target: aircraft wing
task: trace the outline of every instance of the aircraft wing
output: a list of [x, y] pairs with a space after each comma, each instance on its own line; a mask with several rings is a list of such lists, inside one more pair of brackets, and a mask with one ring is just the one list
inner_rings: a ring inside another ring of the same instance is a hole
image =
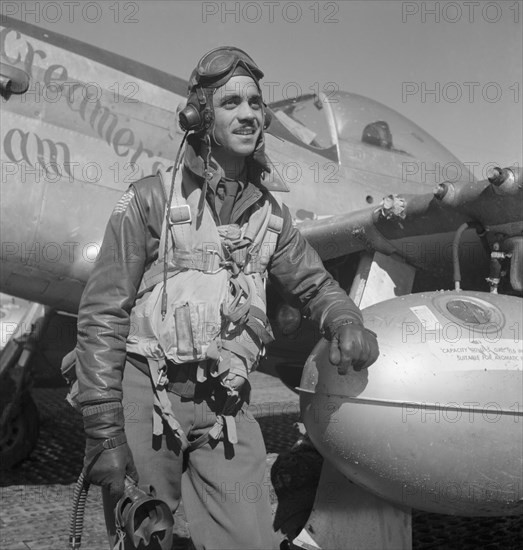
[[456, 228], [466, 220], [466, 216], [458, 211], [444, 209], [431, 192], [423, 195], [402, 196], [398, 195], [385, 197], [380, 206], [311, 221], [306, 221], [298, 225], [300, 231], [317, 251], [324, 261], [365, 250], [381, 252], [388, 255], [398, 252], [397, 241], [404, 237], [427, 235], [434, 233], [445, 233]]
[[[477, 229], [476, 235], [469, 236], [465, 247], [470, 254], [470, 248], [475, 242], [479, 254], [484, 255], [478, 234], [486, 235], [490, 245], [501, 234], [505, 236], [520, 233], [523, 225], [523, 188], [521, 172], [516, 168], [495, 171], [491, 178], [480, 182], [442, 184], [431, 193], [419, 195], [390, 195], [384, 198], [380, 205], [345, 214], [302, 222], [298, 227], [300, 231], [309, 241], [324, 261], [363, 251], [377, 251], [387, 255], [397, 255], [418, 268], [425, 269], [446, 269], [452, 258], [451, 247], [457, 230], [464, 224]], [[428, 246], [432, 246], [432, 253], [428, 250]]]

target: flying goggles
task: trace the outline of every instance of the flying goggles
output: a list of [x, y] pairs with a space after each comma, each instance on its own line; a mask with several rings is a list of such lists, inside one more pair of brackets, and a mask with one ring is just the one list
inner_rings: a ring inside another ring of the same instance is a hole
[[247, 72], [257, 83], [264, 75], [264, 74], [249, 55], [241, 49], [230, 46], [223, 46], [214, 49], [207, 53], [201, 58], [191, 76], [189, 83], [189, 91], [193, 90], [196, 86], [217, 88], [226, 83], [236, 70], [238, 66], [244, 68]]

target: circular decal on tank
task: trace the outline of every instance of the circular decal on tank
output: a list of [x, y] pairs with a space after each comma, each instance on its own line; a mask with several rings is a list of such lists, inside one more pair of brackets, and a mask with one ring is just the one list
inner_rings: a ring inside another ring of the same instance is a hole
[[441, 295], [433, 298], [433, 302], [439, 313], [450, 321], [462, 326], [472, 328], [477, 327], [484, 333], [501, 331], [505, 324], [505, 317], [500, 309], [493, 304], [487, 301], [476, 297], [465, 295], [461, 296], [453, 294], [451, 295]]

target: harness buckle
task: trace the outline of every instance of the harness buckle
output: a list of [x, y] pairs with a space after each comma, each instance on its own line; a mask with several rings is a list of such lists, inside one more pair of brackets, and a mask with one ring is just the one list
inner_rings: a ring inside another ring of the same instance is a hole
[[169, 221], [171, 225], [189, 223], [192, 221], [192, 217], [190, 207], [187, 203], [186, 205], [171, 206], [169, 216]]
[[216, 261], [214, 257], [218, 257], [218, 260], [222, 260], [218, 251], [214, 249], [210, 248], [204, 251], [205, 256], [203, 268], [203, 272], [207, 274], [216, 274], [223, 270], [224, 268], [220, 261], [217, 262], [219, 267], [215, 268]]

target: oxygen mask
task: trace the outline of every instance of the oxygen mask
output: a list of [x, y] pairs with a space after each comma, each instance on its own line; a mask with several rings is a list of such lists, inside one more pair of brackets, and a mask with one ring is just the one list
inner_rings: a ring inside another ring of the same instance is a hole
[[155, 497], [154, 491], [151, 487], [151, 493], [147, 493], [138, 487], [132, 478], [127, 477], [125, 481], [125, 491], [115, 507], [115, 512], [118, 540], [113, 550], [122, 550], [130, 544], [134, 550], [170, 550], [172, 546], [174, 521], [171, 511], [165, 502]]

